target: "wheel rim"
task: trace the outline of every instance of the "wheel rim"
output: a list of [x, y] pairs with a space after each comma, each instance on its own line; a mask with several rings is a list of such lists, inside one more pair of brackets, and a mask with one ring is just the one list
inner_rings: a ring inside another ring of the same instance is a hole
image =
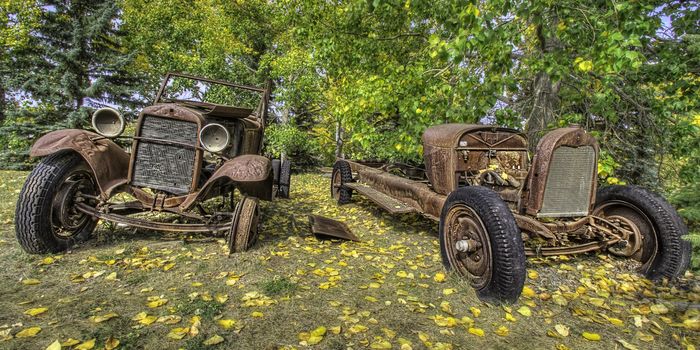
[[342, 177], [340, 171], [334, 171], [333, 173], [331, 187], [332, 197], [337, 200], [340, 198], [340, 191], [342, 184]]
[[55, 237], [65, 240], [77, 235], [82, 231], [85, 226], [89, 224], [91, 217], [77, 210], [74, 205], [81, 194], [97, 195], [95, 183], [89, 171], [82, 169], [75, 169], [68, 174], [57, 188], [52, 199], [51, 221], [52, 231]]
[[647, 215], [643, 213], [640, 209], [631, 203], [624, 201], [615, 200], [603, 203], [594, 210], [593, 215], [603, 217], [612, 221], [616, 221], [624, 227], [629, 226], [634, 234], [629, 239], [631, 245], [638, 245], [640, 248], [633, 252], [627, 252], [614, 249], [609, 249], [613, 254], [625, 256], [629, 257], [641, 263], [640, 271], [647, 271], [655, 257], [658, 249], [657, 240], [657, 233], [652, 222]]
[[234, 226], [232, 230], [233, 237], [231, 237], [229, 247], [232, 248], [231, 251], [241, 252], [246, 250], [256, 242], [258, 234], [259, 212], [259, 207], [257, 201], [246, 197], [240, 204], [236, 211], [237, 218], [234, 219]]
[[470, 278], [470, 284], [477, 290], [482, 289], [489, 284], [492, 272], [492, 261], [490, 244], [485, 226], [474, 210], [465, 204], [457, 204], [450, 209], [446, 217], [444, 231], [447, 256], [451, 267], [459, 274]]

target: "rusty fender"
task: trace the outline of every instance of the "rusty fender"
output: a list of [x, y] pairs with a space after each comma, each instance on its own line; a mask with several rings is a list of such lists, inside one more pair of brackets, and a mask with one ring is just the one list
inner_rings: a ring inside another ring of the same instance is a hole
[[220, 167], [213, 174], [202, 187], [201, 190], [188, 196], [181, 206], [181, 210], [186, 210], [192, 207], [198, 198], [203, 198], [212, 187], [213, 184], [223, 181], [235, 183], [237, 188], [244, 194], [266, 200], [272, 200], [272, 193], [273, 177], [271, 163], [268, 158], [262, 156], [249, 154], [236, 157], [227, 161]]
[[129, 156], [122, 148], [112, 141], [92, 132], [75, 129], [52, 131], [38, 139], [31, 148], [30, 157], [41, 157], [63, 151], [70, 150], [77, 152], [87, 162], [95, 177], [103, 199], [108, 199], [115, 188], [126, 183], [129, 164]]

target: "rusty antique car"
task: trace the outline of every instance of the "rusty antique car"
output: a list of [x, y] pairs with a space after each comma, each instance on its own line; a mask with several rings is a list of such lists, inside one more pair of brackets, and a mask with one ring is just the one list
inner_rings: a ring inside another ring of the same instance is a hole
[[[72, 129], [50, 132], [36, 141], [31, 149], [31, 156], [43, 158], [29, 175], [20, 193], [16, 208], [16, 235], [23, 249], [31, 254], [62, 251], [90, 237], [99, 220], [150, 230], [193, 233], [213, 233], [225, 236], [231, 252], [245, 251], [253, 244], [257, 236], [259, 210], [257, 201], [289, 196], [290, 163], [271, 160], [261, 155], [264, 129], [270, 92], [269, 87], [260, 88], [170, 72], [164, 79], [154, 104], [143, 109], [138, 117], [133, 137], [121, 136], [125, 128], [125, 120], [116, 109], [100, 108], [92, 115], [92, 125], [96, 132]], [[160, 212], [167, 219], [155, 220], [144, 213]], [[205, 205], [206, 200], [217, 198], [215, 205]], [[233, 196], [236, 188], [242, 195]], [[128, 147], [118, 145], [120, 141]]]
[[658, 195], [636, 186], [607, 186], [597, 190], [597, 163], [599, 148], [595, 139], [581, 127], [570, 127], [553, 130], [541, 138], [531, 162], [526, 137], [516, 130], [483, 125], [445, 124], [429, 128], [422, 134], [424, 167], [354, 161], [339, 159], [334, 165], [331, 183], [331, 194], [341, 205], [350, 202], [353, 192], [360, 193], [391, 213], [420, 213], [439, 222], [439, 238], [442, 260], [445, 267], [468, 279], [480, 299], [502, 302], [513, 302], [518, 299], [524, 285], [526, 256], [547, 256], [606, 251], [613, 255], [635, 260], [639, 271], [652, 280], [681, 276], [689, 265], [690, 245], [683, 237], [688, 230], [674, 208]]

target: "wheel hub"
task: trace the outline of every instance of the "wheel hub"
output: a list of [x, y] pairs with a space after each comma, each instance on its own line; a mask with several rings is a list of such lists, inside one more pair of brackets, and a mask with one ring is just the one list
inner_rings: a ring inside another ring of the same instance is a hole
[[93, 187], [91, 182], [88, 178], [78, 175], [68, 177], [62, 185], [61, 185], [53, 199], [52, 206], [52, 220], [55, 226], [59, 228], [55, 233], [59, 236], [63, 237], [67, 237], [71, 236], [85, 224], [89, 217], [75, 208], [76, 199], [78, 199], [83, 191], [90, 193]]
[[470, 277], [470, 284], [478, 289], [482, 288], [488, 284], [490, 280], [491, 270], [491, 263], [490, 250], [486, 230], [481, 221], [473, 209], [467, 206], [456, 206], [448, 213], [446, 222], [450, 241], [447, 246], [449, 247], [448, 257], [453, 268], [460, 274], [464, 276]]

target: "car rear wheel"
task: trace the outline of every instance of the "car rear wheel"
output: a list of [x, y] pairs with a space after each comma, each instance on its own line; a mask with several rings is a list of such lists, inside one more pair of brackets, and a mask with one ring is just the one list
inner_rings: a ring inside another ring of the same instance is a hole
[[340, 205], [350, 203], [352, 196], [352, 189], [346, 187], [345, 184], [352, 182], [352, 171], [348, 162], [343, 160], [338, 160], [334, 165], [331, 180], [331, 195]]
[[[688, 234], [688, 229], [674, 208], [661, 197], [640, 187], [634, 186], [609, 186], [598, 190], [593, 215], [612, 220], [618, 220], [630, 226], [636, 237], [631, 237], [627, 245], [636, 248], [624, 255], [640, 262], [639, 272], [645, 275], [648, 279], [656, 280], [681, 276], [689, 266], [691, 246], [689, 242], [682, 237]], [[618, 251], [613, 248], [610, 253], [620, 255]]]
[[278, 183], [278, 196], [281, 198], [289, 198], [290, 196], [291, 167], [291, 163], [288, 159], [281, 162], [280, 167]]
[[228, 245], [231, 253], [237, 253], [246, 251], [253, 246], [257, 239], [258, 235], [259, 211], [258, 199], [253, 197], [244, 196], [236, 206], [233, 215], [233, 220], [231, 228], [227, 237]]
[[467, 278], [481, 300], [508, 303], [515, 302], [521, 293], [525, 278], [525, 257], [524, 246], [519, 229], [509, 208], [495, 192], [485, 187], [471, 186], [457, 189], [448, 196], [441, 213], [439, 228], [439, 233], [442, 261], [446, 269], [451, 270], [463, 277]]
[[84, 241], [90, 237], [96, 226], [97, 221], [76, 209], [74, 204], [81, 193], [93, 196], [98, 195], [97, 186], [92, 171], [78, 154], [71, 152], [62, 152], [45, 157], [41, 161], [29, 175], [18, 197], [15, 215], [15, 230], [18, 241], [25, 251], [32, 254], [51, 253], [63, 251], [80, 242]]

